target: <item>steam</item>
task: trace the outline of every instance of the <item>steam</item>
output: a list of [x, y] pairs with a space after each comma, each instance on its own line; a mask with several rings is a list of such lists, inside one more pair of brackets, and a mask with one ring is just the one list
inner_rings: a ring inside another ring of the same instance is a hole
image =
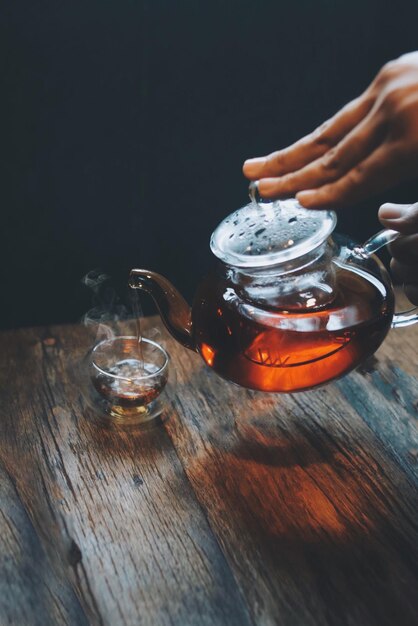
[[[128, 308], [121, 300], [112, 283], [111, 277], [99, 269], [96, 269], [89, 272], [83, 277], [81, 281], [90, 291], [92, 295], [92, 308], [82, 316], [82, 324], [96, 330], [96, 342], [114, 338], [118, 333], [116, 326], [118, 322], [122, 322], [132, 319], [133, 315], [132, 308]], [[138, 301], [138, 312], [142, 315], [142, 311]]]
[[[94, 269], [86, 274], [80, 282], [91, 292], [92, 302], [92, 308], [82, 316], [82, 323], [95, 331], [95, 343], [108, 339], [112, 339], [121, 334], [140, 335], [142, 323], [139, 321], [144, 317], [139, 296], [139, 290], [127, 288], [127, 295], [124, 302], [119, 295], [112, 282], [112, 278], [100, 269]], [[160, 344], [161, 332], [157, 327], [148, 328], [146, 336]], [[130, 323], [128, 331], [126, 327], [129, 321]]]

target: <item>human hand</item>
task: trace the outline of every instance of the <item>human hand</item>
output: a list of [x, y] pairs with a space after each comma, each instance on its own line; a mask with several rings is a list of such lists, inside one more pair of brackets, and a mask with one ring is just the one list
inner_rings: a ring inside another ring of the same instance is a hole
[[361, 201], [370, 195], [381, 192], [403, 181], [416, 177], [418, 170], [418, 52], [412, 52], [386, 64], [363, 94], [348, 104], [335, 115], [310, 134], [288, 147], [264, 157], [246, 160], [242, 169], [246, 177], [252, 180], [260, 179], [259, 192], [262, 197], [271, 198], [294, 196], [307, 208], [336, 208]]
[[378, 215], [380, 221], [384, 227], [393, 229], [398, 231], [403, 235], [389, 245], [390, 252], [392, 256], [391, 265], [391, 271], [395, 279], [404, 284], [405, 292], [409, 300], [418, 306], [418, 203], [410, 205], [406, 205], [386, 203], [380, 207]]

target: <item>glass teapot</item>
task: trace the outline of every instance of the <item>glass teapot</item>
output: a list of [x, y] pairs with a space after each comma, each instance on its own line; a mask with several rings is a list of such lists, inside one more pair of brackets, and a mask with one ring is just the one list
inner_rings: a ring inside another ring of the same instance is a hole
[[216, 269], [200, 282], [191, 308], [168, 280], [157, 273], [143, 269], [132, 269], [129, 281], [131, 287], [144, 290], [152, 296], [171, 335], [185, 347], [200, 353], [206, 363], [223, 378], [248, 388], [272, 392], [292, 392], [309, 389], [328, 382], [349, 372], [377, 350], [391, 327], [405, 326], [418, 321], [418, 315], [412, 311], [401, 314], [394, 314], [394, 293], [389, 275], [374, 252], [398, 237], [400, 233], [385, 229], [360, 246], [341, 236], [331, 236], [336, 224], [336, 214], [331, 211], [306, 210], [294, 199], [264, 203], [256, 200], [257, 185], [253, 183], [250, 187], [251, 202], [224, 219], [212, 234], [210, 245], [213, 253], [219, 260]]

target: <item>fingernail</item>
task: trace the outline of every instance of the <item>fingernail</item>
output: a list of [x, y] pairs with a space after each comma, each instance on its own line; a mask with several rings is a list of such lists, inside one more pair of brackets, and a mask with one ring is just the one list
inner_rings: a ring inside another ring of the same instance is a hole
[[384, 203], [380, 208], [378, 212], [379, 218], [387, 220], [396, 220], [404, 217], [407, 213], [411, 205], [404, 205], [388, 203]]
[[246, 160], [243, 167], [244, 171], [247, 176], [257, 176], [267, 161], [265, 157], [260, 157], [258, 158], [254, 158]]
[[272, 194], [277, 193], [279, 187], [278, 183], [278, 179], [272, 178], [271, 179], [267, 178], [264, 178], [258, 181], [258, 191], [261, 196], [269, 196]]
[[307, 207], [309, 205], [309, 201], [314, 198], [315, 194], [316, 193], [308, 190], [305, 191], [297, 192], [296, 197], [297, 201], [304, 206], [306, 203]]

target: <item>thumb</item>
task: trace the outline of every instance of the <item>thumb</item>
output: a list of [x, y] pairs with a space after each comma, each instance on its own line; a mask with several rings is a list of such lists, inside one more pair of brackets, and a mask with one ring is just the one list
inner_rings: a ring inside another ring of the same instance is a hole
[[401, 234], [406, 235], [418, 233], [418, 203], [412, 204], [403, 204], [385, 203], [379, 208], [378, 217], [382, 225], [387, 228], [393, 229], [400, 232]]

